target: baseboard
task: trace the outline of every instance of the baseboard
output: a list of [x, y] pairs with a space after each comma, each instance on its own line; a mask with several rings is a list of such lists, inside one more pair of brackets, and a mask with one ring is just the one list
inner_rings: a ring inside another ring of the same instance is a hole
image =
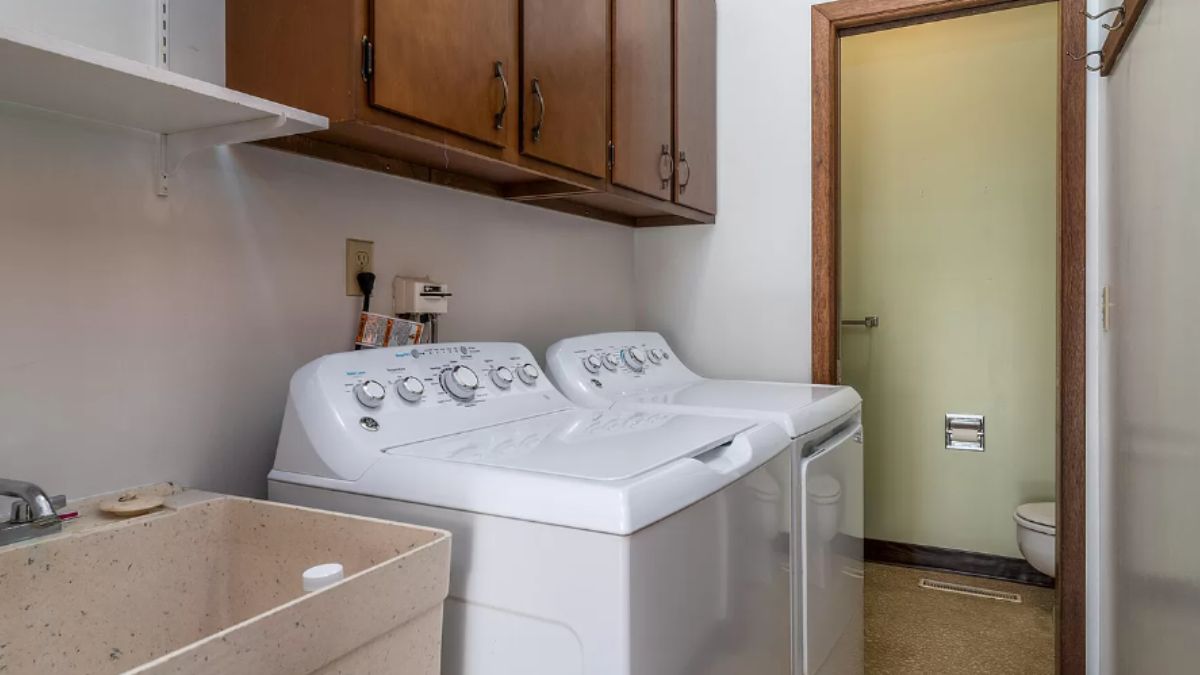
[[941, 571], [1049, 588], [1055, 587], [1055, 580], [1039, 572], [1023, 559], [920, 545], [870, 539], [866, 539], [864, 543], [866, 561]]

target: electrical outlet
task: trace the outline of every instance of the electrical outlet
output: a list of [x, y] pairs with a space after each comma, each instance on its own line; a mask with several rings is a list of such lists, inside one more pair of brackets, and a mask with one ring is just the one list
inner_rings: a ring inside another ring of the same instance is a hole
[[363, 296], [357, 281], [357, 275], [361, 272], [373, 272], [373, 242], [369, 241], [353, 239], [346, 239], [346, 296]]

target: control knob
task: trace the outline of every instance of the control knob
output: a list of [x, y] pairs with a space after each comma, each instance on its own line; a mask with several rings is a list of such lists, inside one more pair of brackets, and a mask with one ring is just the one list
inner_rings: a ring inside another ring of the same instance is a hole
[[412, 403], [419, 401], [424, 393], [424, 384], [418, 377], [408, 376], [396, 382], [396, 390], [398, 395], [405, 401]]
[[359, 403], [365, 407], [374, 409], [381, 407], [386, 395], [386, 388], [376, 380], [365, 380], [356, 384], [353, 389], [354, 394]]
[[512, 372], [508, 367], [500, 366], [492, 370], [490, 374], [490, 378], [495, 385], [499, 388], [505, 390], [510, 388], [514, 381], [514, 377]]
[[466, 402], [473, 400], [480, 383], [478, 376], [470, 367], [463, 365], [457, 365], [442, 371], [439, 379], [442, 387], [449, 395], [458, 400]]
[[601, 359], [593, 354], [582, 359], [584, 368], [590, 373], [594, 374], [598, 373], [602, 366]]
[[522, 382], [530, 386], [534, 385], [540, 376], [540, 372], [534, 364], [530, 363], [526, 363], [518, 368], [518, 375]]
[[626, 365], [632, 370], [636, 372], [641, 372], [644, 368], [646, 357], [644, 350], [637, 347], [633, 347], [622, 350], [622, 358]]
[[617, 357], [612, 353], [606, 353], [603, 358], [603, 364], [606, 369], [615, 372], [619, 364]]
[[663, 359], [663, 354], [661, 350], [657, 348], [652, 348], [654, 349], [649, 350], [648, 355], [650, 362], [657, 365], [661, 363]]

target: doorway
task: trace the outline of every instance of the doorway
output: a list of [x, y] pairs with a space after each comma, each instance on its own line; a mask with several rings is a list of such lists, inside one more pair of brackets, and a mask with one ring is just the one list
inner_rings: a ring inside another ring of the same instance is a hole
[[[843, 0], [813, 7], [813, 137], [814, 143], [813, 266], [813, 373], [815, 383], [836, 383], [841, 372], [861, 378], [862, 358], [873, 349], [866, 334], [886, 327], [889, 317], [881, 316], [873, 329], [869, 309], [853, 308], [864, 316], [841, 316], [848, 290], [842, 286], [845, 259], [842, 245], [862, 245], [862, 213], [848, 213], [842, 173], [848, 168], [843, 125], [843, 70], [858, 53], [847, 42], [869, 33], [1007, 10], [1054, 14], [1057, 43], [1045, 62], [1052, 70], [1044, 81], [1057, 89], [1057, 99], [1049, 109], [1047, 140], [1055, 156], [1044, 176], [1044, 192], [1051, 203], [1042, 210], [1048, 231], [1030, 233], [1028, 242], [1042, 241], [1045, 260], [1030, 262], [1047, 277], [1048, 296], [1030, 330], [1036, 332], [1040, 323], [1047, 350], [1036, 357], [1041, 363], [1046, 402], [1051, 408], [1043, 428], [1047, 465], [1043, 467], [1049, 491], [1056, 485], [1057, 516], [1054, 657], [1059, 673], [1083, 674], [1085, 661], [1084, 492], [1084, 234], [1085, 71], [1065, 55], [1068, 50], [1080, 54], [1086, 36], [1081, 0], [1062, 0], [1058, 3], [964, 0]], [[937, 255], [973, 255], [974, 251], [957, 249], [952, 244], [916, 263], [938, 265]], [[930, 75], [941, 59], [955, 59], [953, 53], [929, 50]], [[980, 364], [948, 362], [947, 368], [967, 375]], [[862, 322], [852, 335], [840, 331], [843, 320]], [[1019, 424], [1008, 429], [996, 428], [999, 438], [1019, 433]], [[942, 318], [954, 323], [955, 303], [949, 303]], [[991, 514], [985, 516], [993, 529], [1008, 527]], [[928, 357], [953, 359], [954, 354], [934, 349]], [[955, 237], [952, 222], [943, 225], [942, 238]], [[859, 231], [846, 233], [847, 218], [854, 218]], [[924, 156], [918, 151], [906, 160], [916, 167]], [[891, 254], [902, 258], [907, 252], [892, 246]], [[872, 397], [868, 390], [864, 407], [871, 411]], [[945, 413], [976, 412], [949, 408]], [[987, 302], [997, 299], [984, 296], [974, 301]], [[1011, 421], [1011, 410], [999, 422]], [[908, 376], [929, 372], [915, 369]]]

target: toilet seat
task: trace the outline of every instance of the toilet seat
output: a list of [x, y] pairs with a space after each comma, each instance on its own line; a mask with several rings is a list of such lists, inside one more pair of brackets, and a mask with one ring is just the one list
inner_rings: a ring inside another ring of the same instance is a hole
[[1013, 516], [1018, 525], [1033, 531], [1054, 536], [1056, 529], [1056, 506], [1054, 502], [1042, 502], [1020, 505]]
[[810, 478], [807, 483], [807, 495], [810, 502], [823, 505], [836, 504], [841, 501], [842, 490], [840, 482], [833, 476], [822, 474]]

